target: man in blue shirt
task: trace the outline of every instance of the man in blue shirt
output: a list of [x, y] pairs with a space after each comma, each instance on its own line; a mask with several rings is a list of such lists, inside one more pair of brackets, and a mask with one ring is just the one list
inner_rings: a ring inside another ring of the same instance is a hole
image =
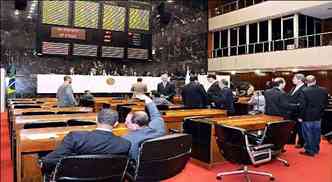
[[129, 130], [129, 134], [123, 137], [131, 142], [131, 147], [129, 151], [129, 157], [137, 161], [139, 153], [139, 145], [145, 140], [159, 137], [165, 135], [166, 133], [164, 121], [155, 104], [149, 97], [143, 94], [139, 94], [141, 95], [136, 95], [136, 97], [144, 101], [150, 116], [150, 121], [148, 114], [143, 111], [139, 111], [132, 113], [128, 114], [126, 121], [126, 125]]

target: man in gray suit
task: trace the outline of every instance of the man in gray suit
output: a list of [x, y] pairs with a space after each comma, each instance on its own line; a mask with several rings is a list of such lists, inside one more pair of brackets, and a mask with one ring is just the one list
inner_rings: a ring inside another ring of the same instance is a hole
[[77, 105], [77, 102], [73, 94], [73, 90], [71, 86], [72, 80], [73, 79], [69, 76], [65, 76], [64, 79], [64, 83], [58, 88], [56, 96], [57, 98], [57, 106], [60, 107], [69, 107]]
[[129, 151], [129, 157], [137, 161], [139, 153], [139, 149], [141, 142], [145, 140], [159, 137], [165, 135], [166, 133], [164, 121], [155, 104], [152, 99], [147, 96], [143, 94], [135, 96], [138, 98], [145, 101], [146, 106], [150, 116], [150, 121], [147, 113], [143, 111], [139, 111], [132, 113], [128, 114], [126, 121], [126, 125], [129, 130], [129, 134], [123, 137], [131, 142], [131, 147]]

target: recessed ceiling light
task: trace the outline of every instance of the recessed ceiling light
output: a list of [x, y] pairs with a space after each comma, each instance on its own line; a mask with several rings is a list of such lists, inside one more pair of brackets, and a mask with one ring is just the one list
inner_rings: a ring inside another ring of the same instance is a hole
[[15, 10], [14, 12], [14, 16], [15, 14], [16, 16], [20, 14], [19, 10]]

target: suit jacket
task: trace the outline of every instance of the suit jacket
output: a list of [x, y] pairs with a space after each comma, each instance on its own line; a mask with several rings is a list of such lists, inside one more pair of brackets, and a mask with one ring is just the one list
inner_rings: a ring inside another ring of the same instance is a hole
[[288, 118], [291, 112], [293, 112], [297, 110], [297, 104], [291, 103], [290, 103], [286, 93], [285, 93], [278, 88], [276, 87], [269, 89], [264, 92], [265, 100], [266, 103], [265, 108], [265, 114], [270, 115], [282, 116], [286, 118]]
[[303, 89], [303, 91], [305, 99], [305, 104], [303, 121], [320, 121], [323, 114], [324, 110], [328, 103], [328, 93], [325, 88], [320, 87], [316, 85], [312, 86], [310, 86]]
[[164, 95], [165, 96], [167, 100], [172, 101], [173, 98], [176, 94], [175, 85], [169, 82], [168, 81], [165, 87], [164, 86], [163, 82], [159, 83], [157, 87], [157, 91], [160, 95]]
[[68, 85], [62, 84], [58, 89], [56, 94], [57, 102], [57, 106], [60, 107], [69, 107], [77, 105], [77, 102], [74, 96], [72, 87], [70, 86], [72, 85]]
[[221, 90], [221, 99], [217, 101], [217, 106], [218, 104], [219, 108], [225, 109], [227, 110], [229, 114], [235, 113], [234, 102], [233, 94], [231, 89], [226, 87], [222, 89]]
[[49, 154], [43, 158], [44, 164], [47, 166], [46, 169], [49, 172], [53, 170], [57, 163], [60, 159], [67, 156], [81, 155], [85, 155], [92, 154], [90, 155], [103, 154], [124, 154], [128, 153], [130, 146], [130, 142], [118, 136], [115, 136], [112, 132], [108, 131], [98, 130], [93, 131], [81, 131], [71, 132], [65, 136], [61, 144], [57, 148], [57, 149]]
[[194, 82], [190, 82], [190, 83], [186, 85], [183, 87], [181, 95], [182, 95], [182, 99], [184, 106], [189, 107], [194, 107], [196, 108], [205, 107], [208, 105], [208, 101], [207, 94], [204, 88], [201, 84]]
[[221, 89], [217, 81], [215, 82], [209, 87], [207, 91], [208, 99], [209, 103], [213, 103], [211, 102], [217, 103], [222, 97], [221, 93]]
[[289, 93], [288, 95], [289, 99], [289, 102], [295, 104], [299, 104], [298, 109], [293, 112], [290, 113], [290, 118], [296, 120], [298, 119], [296, 118], [302, 118], [304, 117], [304, 113], [305, 101], [303, 90], [303, 89], [307, 86], [303, 85], [301, 87], [294, 92], [294, 91], [296, 87], [293, 87]]
[[150, 139], [162, 136], [166, 134], [165, 125], [164, 121], [162, 117], [155, 104], [153, 102], [146, 105], [148, 111], [150, 116], [150, 121], [149, 126], [135, 131], [130, 131], [124, 138], [131, 142], [131, 145], [129, 153], [129, 157], [132, 159], [136, 160], [138, 159], [139, 151], [140, 144], [144, 141], [148, 139]]
[[134, 83], [131, 88], [131, 92], [132, 91], [134, 96], [137, 94], [143, 94], [147, 92], [147, 85], [143, 83]]

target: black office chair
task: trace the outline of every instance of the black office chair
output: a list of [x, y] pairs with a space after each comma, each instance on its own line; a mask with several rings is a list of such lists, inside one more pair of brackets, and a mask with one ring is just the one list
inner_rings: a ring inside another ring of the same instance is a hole
[[22, 115], [51, 115], [56, 114], [54, 112], [46, 111], [44, 112], [41, 111], [37, 112], [23, 112]]
[[80, 100], [80, 106], [85, 107], [94, 107], [95, 105], [95, 101], [93, 100], [88, 100], [82, 99], [84, 100]]
[[124, 178], [125, 173], [128, 164], [128, 160], [127, 156], [117, 155], [82, 155], [78, 156], [72, 156], [66, 157], [60, 160], [57, 165], [52, 176], [52, 180], [56, 182], [117, 182], [122, 182]]
[[55, 127], [66, 127], [67, 125], [67, 123], [66, 122], [62, 122], [58, 121], [60, 122], [48, 122], [32, 123], [28, 123], [24, 124], [23, 128], [26, 129], [40, 128]]
[[79, 126], [92, 125], [96, 125], [96, 122], [92, 121], [87, 121], [72, 119], [71, 119], [67, 121], [68, 126]]
[[249, 144], [248, 136], [247, 132], [243, 129], [224, 125], [220, 125], [216, 124], [215, 127], [216, 140], [219, 148], [224, 158], [228, 161], [239, 164], [244, 166], [239, 170], [228, 172], [222, 172], [217, 174], [217, 179], [221, 180], [223, 176], [231, 175], [244, 174], [247, 180], [250, 181], [248, 174], [264, 176], [268, 176], [272, 182], [275, 179], [271, 173], [254, 171], [253, 170], [249, 170], [247, 165], [251, 164], [255, 165], [267, 162], [271, 160], [272, 152], [271, 150], [272, 144], [255, 145]]
[[116, 109], [119, 115], [119, 122], [125, 122], [126, 116], [127, 118], [128, 113], [130, 113], [132, 109], [131, 109], [130, 105], [131, 106], [136, 104], [120, 104], [116, 106]]
[[187, 134], [172, 134], [161, 137], [144, 141], [141, 145], [138, 160], [137, 162], [131, 162], [129, 168], [127, 171], [126, 176], [129, 181], [158, 181], [167, 179], [176, 175], [181, 172], [184, 168], [190, 157], [191, 149], [191, 136]]
[[169, 110], [169, 106], [167, 105], [157, 105], [158, 110]]
[[14, 109], [20, 109], [35, 108], [41, 108], [41, 106], [37, 105], [31, 105], [27, 104], [23, 105], [24, 104], [20, 105], [14, 105]]
[[[279, 157], [280, 154], [282, 154], [282, 149], [283, 151], [284, 147], [288, 142], [291, 136], [291, 132], [295, 126], [295, 121], [286, 120], [284, 121], [268, 123], [265, 128], [262, 136], [255, 136], [256, 144], [273, 144], [273, 147], [271, 148], [272, 152], [272, 157], [283, 163], [284, 165], [288, 167], [289, 165], [288, 161]], [[251, 137], [252, 139], [252, 135], [248, 135]]]
[[60, 111], [55, 114], [79, 114], [86, 113], [88, 112], [82, 111]]

